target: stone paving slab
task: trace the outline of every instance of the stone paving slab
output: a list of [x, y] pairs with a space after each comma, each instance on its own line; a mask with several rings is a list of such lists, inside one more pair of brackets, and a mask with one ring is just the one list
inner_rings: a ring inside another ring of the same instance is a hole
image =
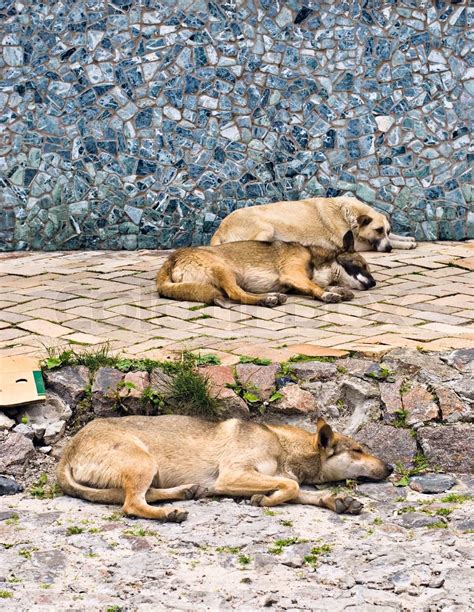
[[175, 351], [186, 349], [218, 353], [224, 363], [236, 363], [242, 355], [267, 357], [273, 360], [285, 360], [298, 353], [327, 355], [334, 351], [359, 351], [378, 355], [394, 347], [409, 347], [431, 350], [474, 347], [474, 241], [422, 243], [415, 251], [365, 254], [373, 269], [378, 287], [368, 292], [358, 292], [353, 301], [337, 304], [325, 304], [300, 296], [291, 296], [286, 304], [273, 309], [235, 304], [230, 310], [189, 302], [180, 302], [160, 298], [155, 291], [154, 275], [170, 251], [94, 252], [21, 252], [0, 254], [0, 355], [41, 355], [47, 345], [99, 345], [108, 341], [111, 349], [129, 355], [163, 359]]

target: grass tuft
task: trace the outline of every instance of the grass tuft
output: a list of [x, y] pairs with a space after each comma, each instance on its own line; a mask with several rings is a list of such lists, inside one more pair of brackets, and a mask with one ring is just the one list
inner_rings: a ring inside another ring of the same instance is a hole
[[332, 550], [332, 546], [328, 544], [321, 544], [323, 545], [316, 546], [312, 548], [310, 553], [304, 557], [305, 563], [313, 567], [317, 565], [320, 556], [329, 554]]
[[37, 481], [31, 486], [30, 491], [31, 496], [40, 499], [52, 499], [63, 494], [58, 484], [57, 483], [51, 484], [48, 480], [48, 475], [45, 473], [41, 473]]

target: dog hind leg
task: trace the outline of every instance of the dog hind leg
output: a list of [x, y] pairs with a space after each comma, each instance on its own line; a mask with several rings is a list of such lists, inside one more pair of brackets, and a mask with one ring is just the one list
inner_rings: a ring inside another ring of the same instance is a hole
[[[187, 512], [181, 509], [169, 508], [171, 507], [158, 508], [148, 505], [146, 497], [147, 493], [158, 470], [154, 458], [148, 453], [144, 451], [139, 453], [135, 448], [132, 462], [129, 458], [124, 457], [120, 464], [123, 475], [122, 480], [125, 497], [123, 508], [124, 513], [142, 518], [154, 519], [172, 522], [181, 522], [187, 518]], [[161, 494], [161, 499], [166, 499], [168, 490], [168, 499], [177, 499], [169, 496], [169, 489], [164, 489]], [[153, 493], [159, 490], [155, 489], [152, 492], [151, 497], [158, 501]]]
[[262, 305], [270, 307], [278, 306], [286, 301], [286, 297], [284, 294], [272, 293], [255, 294], [244, 291], [237, 283], [234, 273], [229, 269], [222, 267], [214, 270], [218, 285], [227, 295], [229, 299], [242, 304], [257, 305]]
[[198, 485], [189, 484], [170, 488], [163, 489], [157, 488], [149, 488], [146, 494], [146, 503], [153, 503], [163, 501], [180, 501], [184, 500], [197, 499], [203, 497], [208, 490]]

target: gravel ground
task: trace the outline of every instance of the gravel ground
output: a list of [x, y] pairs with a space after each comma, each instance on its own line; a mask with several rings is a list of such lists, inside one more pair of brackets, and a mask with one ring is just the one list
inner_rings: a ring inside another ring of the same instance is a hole
[[466, 476], [449, 492], [463, 494], [453, 502], [440, 501], [448, 494], [426, 495], [387, 483], [360, 485], [355, 495], [365, 504], [361, 516], [340, 516], [322, 509], [307, 506], [285, 505], [268, 511], [229, 499], [180, 502], [190, 513], [187, 521], [178, 525], [123, 517], [117, 506], [96, 505], [64, 496], [41, 500], [26, 493], [0, 498], [0, 585], [3, 610], [131, 610], [257, 610], [270, 607], [275, 610], [380, 610], [466, 611], [474, 606], [471, 588], [474, 583], [473, 503], [466, 493], [474, 493], [474, 478]]

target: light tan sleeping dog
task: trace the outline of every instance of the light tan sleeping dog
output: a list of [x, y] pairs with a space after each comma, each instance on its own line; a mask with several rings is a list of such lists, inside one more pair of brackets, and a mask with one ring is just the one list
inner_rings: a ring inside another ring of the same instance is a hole
[[354, 232], [356, 251], [372, 250], [390, 252], [392, 248], [411, 249], [417, 246], [413, 238], [398, 236], [390, 234], [390, 224], [385, 216], [355, 198], [349, 197], [336, 197], [334, 198], [310, 198], [298, 201], [278, 202], [270, 204], [252, 206], [235, 210], [224, 219], [211, 240], [211, 245], [217, 245], [235, 241], [248, 240], [297, 242], [306, 246], [313, 245], [329, 250], [340, 249], [344, 235], [349, 229]]
[[361, 255], [353, 251], [354, 237], [350, 229], [343, 240], [344, 251], [338, 253], [313, 246], [306, 247], [299, 244], [286, 242], [266, 242], [250, 241], [234, 242], [218, 246], [180, 248], [167, 259], [157, 274], [157, 290], [161, 296], [186, 301], [194, 301], [230, 307], [226, 299], [245, 304], [276, 306], [286, 301], [285, 293], [290, 290], [311, 296], [325, 302], [337, 302], [352, 298], [354, 294], [345, 287], [363, 290], [376, 285], [368, 265]]
[[316, 505], [340, 513], [359, 514], [363, 505], [350, 496], [334, 494], [330, 491], [312, 491], [300, 489], [300, 484], [313, 484], [360, 478], [380, 481], [390, 475], [392, 467], [364, 450], [355, 440], [333, 431], [323, 419], [318, 419], [316, 431], [312, 433], [289, 425], [267, 425], [233, 419], [220, 422], [210, 422], [190, 417], [165, 415], [149, 417], [137, 416], [95, 419], [76, 434], [65, 448], [58, 467], [58, 481], [63, 491], [69, 495], [104, 504], [123, 504], [124, 513], [140, 517], [178, 522], [185, 520], [188, 513], [181, 509], [151, 506], [155, 502], [181, 500], [210, 496], [250, 497], [252, 505], [273, 506], [287, 502]]

